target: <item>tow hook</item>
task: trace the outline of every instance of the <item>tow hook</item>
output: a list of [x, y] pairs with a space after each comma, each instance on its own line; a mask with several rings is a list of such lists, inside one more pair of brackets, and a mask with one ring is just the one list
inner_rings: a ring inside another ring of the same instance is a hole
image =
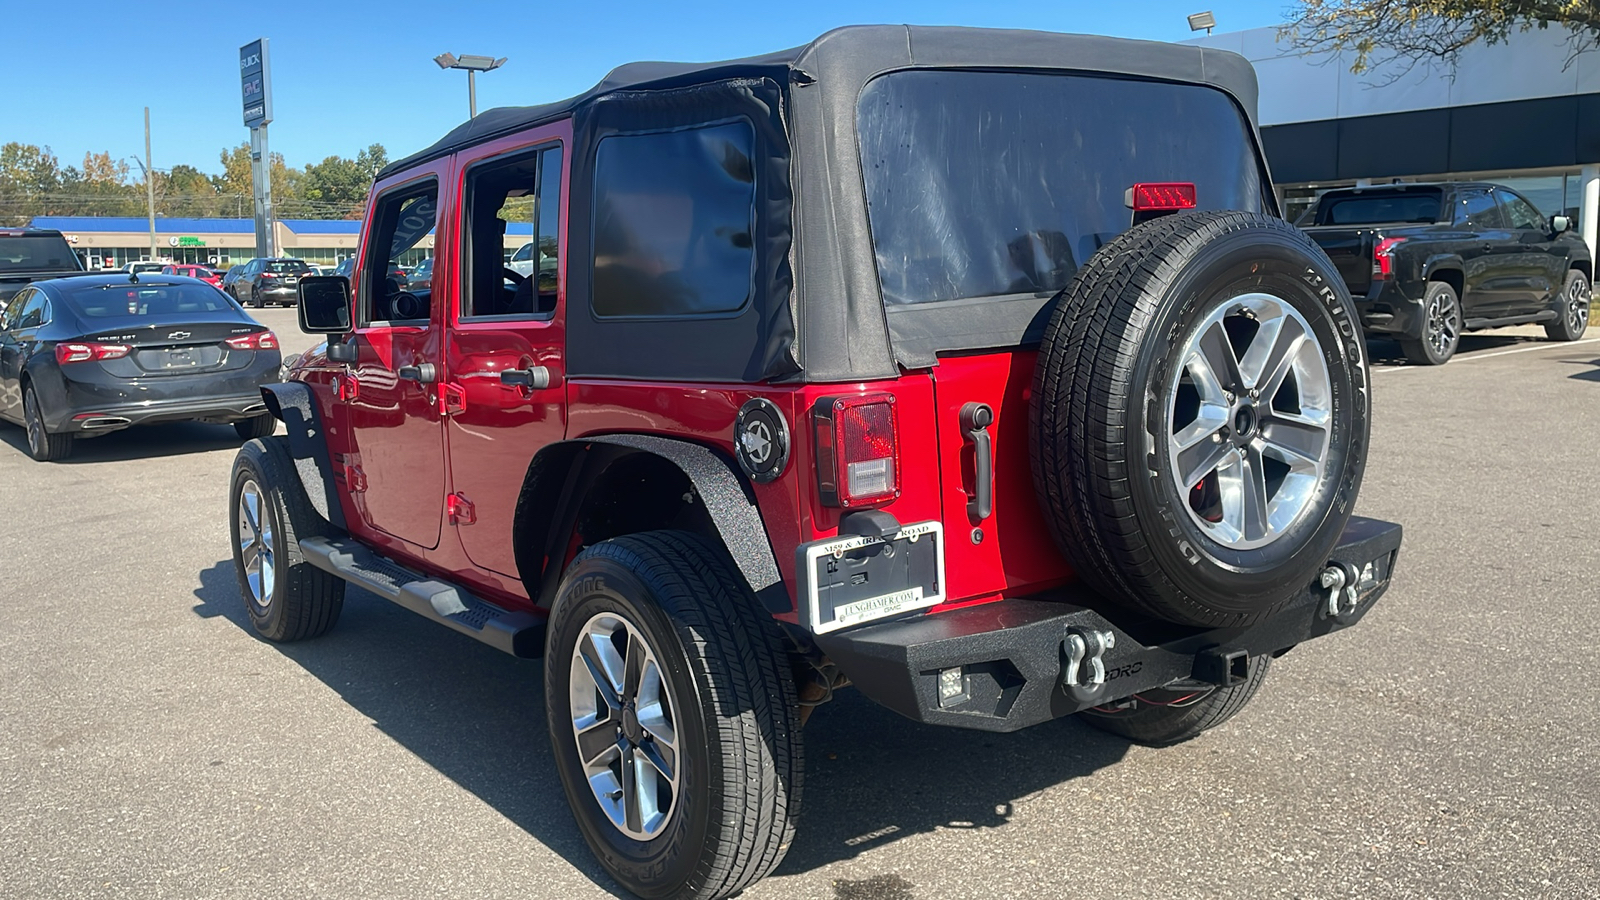
[[1086, 693], [1094, 694], [1107, 682], [1103, 654], [1115, 645], [1115, 633], [1074, 626], [1069, 628], [1062, 642], [1063, 667], [1060, 678], [1063, 689], [1071, 693], [1087, 688]]
[[1321, 572], [1319, 583], [1329, 593], [1324, 613], [1331, 619], [1354, 611], [1359, 603], [1359, 599], [1356, 588], [1359, 577], [1354, 568], [1349, 565], [1335, 562], [1331, 564]]

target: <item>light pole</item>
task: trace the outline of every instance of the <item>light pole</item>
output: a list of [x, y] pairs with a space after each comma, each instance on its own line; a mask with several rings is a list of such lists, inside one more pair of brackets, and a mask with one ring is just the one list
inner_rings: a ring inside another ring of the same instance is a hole
[[147, 203], [150, 249], [150, 261], [156, 261], [158, 255], [156, 234], [153, 180], [153, 166], [151, 160], [151, 143], [149, 113], [149, 108], [145, 106], [144, 111], [145, 139], [145, 159], [141, 161], [136, 156], [131, 158], [141, 166], [147, 186]]
[[495, 58], [487, 56], [465, 55], [458, 57], [451, 53], [446, 52], [433, 59], [443, 69], [463, 69], [468, 72], [469, 94], [469, 110], [471, 119], [476, 117], [475, 78], [476, 72], [487, 72], [502, 66], [508, 58]]

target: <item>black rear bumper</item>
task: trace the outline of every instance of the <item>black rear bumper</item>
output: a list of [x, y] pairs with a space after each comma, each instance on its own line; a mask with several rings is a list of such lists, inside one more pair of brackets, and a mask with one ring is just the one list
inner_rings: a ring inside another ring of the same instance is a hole
[[[1012, 731], [1186, 679], [1226, 685], [1241, 680], [1251, 657], [1282, 653], [1295, 645], [1355, 625], [1388, 588], [1401, 541], [1400, 525], [1356, 516], [1350, 521], [1330, 561], [1357, 575], [1353, 599], [1345, 592], [1338, 612], [1330, 614], [1329, 593], [1318, 584], [1308, 586], [1273, 617], [1250, 627], [1208, 630], [1119, 625], [1088, 606], [1086, 589], [1071, 587], [1035, 598], [1015, 599], [815, 636], [815, 642], [864, 695], [887, 707], [920, 722], [991, 731]], [[1070, 687], [1063, 682], [1070, 637], [1108, 634], [1114, 638], [1101, 656], [1105, 677], [1096, 685], [1087, 664], [1079, 664], [1080, 677]], [[939, 673], [959, 668], [960, 694], [940, 702]]]

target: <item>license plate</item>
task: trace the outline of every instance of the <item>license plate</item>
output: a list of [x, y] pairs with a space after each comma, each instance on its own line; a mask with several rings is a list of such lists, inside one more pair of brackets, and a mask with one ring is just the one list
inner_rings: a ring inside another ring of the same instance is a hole
[[194, 356], [192, 351], [180, 350], [169, 350], [165, 363], [166, 368], [181, 368], [192, 367], [198, 364], [198, 360]]
[[806, 621], [814, 633], [823, 633], [934, 606], [944, 600], [943, 528], [937, 521], [905, 525], [899, 533], [888, 540], [872, 537], [850, 536], [803, 546], [801, 566]]

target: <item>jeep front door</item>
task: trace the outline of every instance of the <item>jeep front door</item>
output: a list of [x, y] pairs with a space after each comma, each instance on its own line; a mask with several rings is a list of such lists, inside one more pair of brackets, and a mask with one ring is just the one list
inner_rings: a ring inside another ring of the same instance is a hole
[[[566, 123], [562, 123], [473, 150], [472, 157], [459, 157], [464, 194], [456, 209], [462, 223], [460, 249], [448, 272], [435, 269], [433, 284], [448, 280], [461, 287], [447, 341], [445, 392], [454, 525], [468, 557], [476, 565], [515, 579], [518, 572], [512, 537], [519, 493], [534, 456], [542, 448], [565, 437], [566, 420], [563, 196]], [[532, 242], [528, 267], [511, 268], [506, 255]]]
[[385, 190], [373, 206], [356, 290], [356, 328], [351, 340], [359, 354], [341, 388], [352, 450], [344, 461], [347, 486], [366, 527], [424, 549], [438, 546], [445, 490], [440, 402], [441, 330], [433, 319], [430, 291], [411, 291], [395, 272], [398, 264], [419, 254], [435, 228], [440, 184], [446, 174], [447, 161], [440, 161], [433, 172]]

